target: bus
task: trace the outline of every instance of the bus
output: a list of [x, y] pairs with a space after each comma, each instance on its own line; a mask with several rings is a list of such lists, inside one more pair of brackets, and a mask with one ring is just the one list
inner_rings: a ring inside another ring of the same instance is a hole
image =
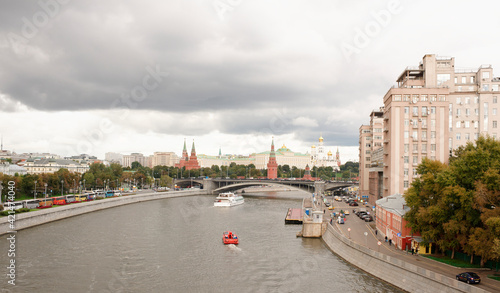
[[101, 190], [97, 190], [99, 191], [94, 191], [94, 198], [96, 199], [101, 198], [105, 198], [105, 192]]
[[65, 196], [62, 196], [58, 197], [52, 197], [53, 201], [53, 205], [66, 205], [67, 203], [66, 198]]
[[38, 207], [39, 209], [44, 208], [48, 208], [53, 206], [53, 199], [51, 198], [41, 198], [43, 199], [39, 199], [39, 205]]
[[79, 195], [75, 195], [75, 202], [80, 202], [87, 201], [87, 194], [77, 194]]
[[107, 192], [106, 190], [105, 196], [106, 198], [111, 197], [113, 197], [115, 195], [114, 191], [110, 190], [108, 190]]
[[68, 204], [72, 203], [76, 201], [75, 195], [71, 194], [72, 195], [68, 195], [64, 196], [66, 197], [66, 200], [67, 204]]
[[87, 201], [90, 201], [95, 200], [95, 196], [96, 196], [94, 192], [88, 192], [84, 195], [87, 197]]
[[4, 209], [7, 210], [16, 210], [20, 209], [24, 207], [22, 201], [19, 201], [11, 202], [8, 201], [4, 203]]
[[30, 199], [28, 200], [24, 200], [23, 203], [23, 207], [26, 208], [30, 209], [34, 209], [39, 207], [39, 199]]

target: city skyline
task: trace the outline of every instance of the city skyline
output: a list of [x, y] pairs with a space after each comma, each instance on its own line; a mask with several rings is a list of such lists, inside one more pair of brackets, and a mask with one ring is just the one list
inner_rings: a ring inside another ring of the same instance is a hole
[[220, 146], [225, 153], [244, 154], [266, 151], [273, 135], [278, 147], [284, 144], [294, 151], [305, 152], [322, 135], [327, 146], [340, 148], [342, 162], [358, 160], [358, 130], [370, 112], [382, 105], [381, 100], [403, 68], [428, 53], [456, 57], [462, 66], [475, 68], [484, 63], [500, 66], [500, 57], [496, 54], [497, 42], [491, 28], [499, 27], [493, 3], [486, 9], [479, 5], [455, 5], [451, 2], [359, 1], [352, 3], [317, 1], [314, 6], [298, 1], [268, 3], [261, 1], [202, 1], [183, 3], [169, 1], [146, 5], [142, 2], [80, 3], [54, 0], [38, 3], [8, 2], [0, 12], [0, 119], [4, 148], [18, 152], [48, 152], [68, 156], [85, 153], [103, 158], [105, 152], [150, 154], [156, 151], [170, 151], [181, 154], [183, 138], [195, 140], [199, 154], [217, 154]]

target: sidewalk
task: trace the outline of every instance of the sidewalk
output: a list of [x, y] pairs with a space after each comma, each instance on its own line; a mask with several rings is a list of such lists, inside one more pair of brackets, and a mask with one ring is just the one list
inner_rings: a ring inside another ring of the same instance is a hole
[[[334, 210], [329, 210], [324, 205], [322, 209], [326, 209], [326, 221], [330, 222], [330, 214], [342, 210], [349, 210], [351, 214], [346, 216], [345, 224], [337, 224], [333, 218], [333, 227], [355, 242], [368, 248], [402, 260], [404, 261], [435, 272], [451, 278], [455, 279], [457, 274], [462, 272], [471, 271], [476, 272], [481, 278], [481, 283], [478, 285], [472, 285], [491, 292], [500, 292], [500, 282], [486, 277], [496, 272], [488, 269], [476, 269], [458, 268], [418, 255], [412, 255], [403, 250], [397, 249], [394, 245], [390, 245], [381, 236], [375, 234], [375, 230], [370, 227], [370, 224], [375, 225], [375, 222], [365, 222], [352, 213], [353, 209], [364, 208], [361, 206], [350, 207], [346, 203], [342, 202], [333, 201]], [[367, 210], [371, 210], [371, 208], [366, 207]], [[377, 245], [379, 241], [382, 245]]]

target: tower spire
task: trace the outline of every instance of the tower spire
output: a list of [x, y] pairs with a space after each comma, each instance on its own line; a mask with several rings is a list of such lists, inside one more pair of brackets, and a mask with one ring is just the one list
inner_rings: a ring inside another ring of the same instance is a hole
[[186, 138], [184, 138], [184, 142], [183, 151], [187, 151], [186, 144]]
[[193, 138], [192, 148], [191, 152], [192, 154], [197, 152], [195, 150], [195, 145], [194, 140]]

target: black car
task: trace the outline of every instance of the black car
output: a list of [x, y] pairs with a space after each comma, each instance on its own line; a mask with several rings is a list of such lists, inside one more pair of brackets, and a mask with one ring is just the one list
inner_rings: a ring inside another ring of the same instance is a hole
[[479, 276], [476, 273], [472, 272], [465, 272], [457, 275], [456, 274], [456, 278], [457, 280], [465, 282], [469, 284], [479, 284], [481, 280]]
[[350, 201], [349, 206], [358, 206], [358, 204], [354, 201], [352, 202], [351, 203]]

